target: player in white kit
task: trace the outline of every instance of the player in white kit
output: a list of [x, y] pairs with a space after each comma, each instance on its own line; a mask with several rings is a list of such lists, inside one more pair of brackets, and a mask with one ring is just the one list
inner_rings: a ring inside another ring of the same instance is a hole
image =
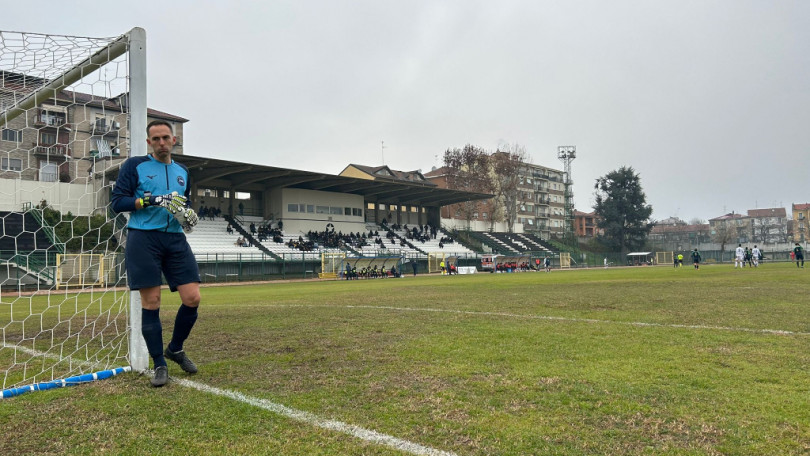
[[761, 253], [759, 248], [755, 245], [751, 253], [752, 255], [752, 259], [754, 267], [758, 267], [759, 260]]
[[743, 247], [739, 243], [737, 249], [736, 247], [735, 256], [735, 268], [739, 267], [742, 268], [744, 267], [744, 256], [745, 252]]

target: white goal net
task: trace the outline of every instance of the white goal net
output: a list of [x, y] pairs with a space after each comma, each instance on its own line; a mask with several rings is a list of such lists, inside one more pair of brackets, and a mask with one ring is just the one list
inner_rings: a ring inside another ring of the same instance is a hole
[[130, 364], [130, 350], [128, 308], [130, 301], [122, 266], [125, 219], [109, 212], [110, 171], [145, 144], [146, 111], [145, 106], [145, 35], [140, 28], [115, 38], [92, 38], [0, 31], [0, 231], [0, 388], [5, 398], [16, 391], [67, 379], [76, 379], [93, 372], [108, 372]]

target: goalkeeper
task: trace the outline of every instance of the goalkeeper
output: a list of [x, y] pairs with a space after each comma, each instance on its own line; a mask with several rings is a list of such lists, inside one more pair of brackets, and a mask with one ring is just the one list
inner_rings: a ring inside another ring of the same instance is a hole
[[[168, 383], [167, 358], [177, 363], [186, 373], [197, 373], [197, 366], [184, 354], [183, 345], [196, 321], [200, 297], [199, 287], [200, 277], [197, 263], [183, 231], [188, 231], [198, 222], [198, 217], [190, 207], [188, 197], [190, 192], [189, 175], [186, 166], [172, 161], [171, 154], [176, 141], [171, 125], [161, 119], [148, 123], [147, 130], [151, 153], [146, 156], [131, 157], [123, 163], [111, 197], [112, 208], [117, 212], [131, 212], [128, 224], [125, 260], [130, 290], [139, 290], [142, 307], [142, 333], [154, 365], [154, 376], [151, 380], [152, 386], [159, 387]], [[159, 313], [161, 301], [162, 272], [171, 290], [179, 292], [181, 304], [176, 316], [171, 340], [164, 351], [162, 329]]]

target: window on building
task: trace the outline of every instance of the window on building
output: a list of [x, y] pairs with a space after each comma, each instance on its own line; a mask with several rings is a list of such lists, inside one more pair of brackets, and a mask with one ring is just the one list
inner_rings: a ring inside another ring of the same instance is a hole
[[315, 211], [315, 205], [309, 204], [307, 205], [306, 206], [306, 212], [309, 213], [314, 213]]
[[235, 192], [235, 198], [241, 200], [247, 200], [251, 199], [251, 194], [248, 192]]
[[56, 143], [56, 135], [55, 133], [45, 132], [41, 132], [40, 137], [40, 144], [47, 145], [57, 144]]
[[18, 143], [22, 141], [22, 130], [6, 129], [2, 129], [2, 140], [14, 142]]
[[344, 215], [347, 216], [351, 216], [352, 214], [352, 208], [348, 207], [344, 207]]
[[362, 209], [360, 208], [352, 208], [352, 215], [354, 216], [358, 216], [362, 217]]
[[329, 214], [330, 208], [331, 207], [325, 206], [316, 206], [316, 213], [319, 214]]
[[343, 213], [343, 209], [340, 207], [330, 207], [330, 214], [335, 215], [342, 215]]
[[488, 213], [486, 212], [482, 212], [482, 217], [483, 219], [487, 219], [488, 217]]
[[297, 203], [292, 203], [288, 204], [288, 212], [298, 212], [299, 207]]
[[22, 170], [22, 159], [8, 158], [2, 158], [0, 169], [1, 167], [3, 171], [18, 171], [18, 172]]

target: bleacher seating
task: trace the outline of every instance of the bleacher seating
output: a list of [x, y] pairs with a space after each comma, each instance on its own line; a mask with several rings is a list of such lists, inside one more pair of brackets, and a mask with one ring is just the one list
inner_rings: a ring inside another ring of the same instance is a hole
[[[406, 248], [415, 252], [428, 254], [431, 253], [443, 253], [447, 255], [473, 255], [476, 253], [465, 246], [456, 241], [444, 244], [440, 247], [440, 242], [442, 238], [452, 238], [452, 236], [437, 228], [436, 239], [432, 238], [424, 241], [414, 240], [409, 240], [407, 237], [408, 233], [404, 226], [400, 229], [393, 231], [396, 235], [414, 245], [416, 249]], [[399, 242], [395, 245], [399, 246]], [[407, 227], [412, 229], [412, 226]]]
[[525, 233], [482, 232], [473, 234], [475, 237], [494, 250], [506, 255], [533, 252], [554, 253], [556, 250], [549, 244], [533, 234]]
[[[387, 233], [386, 229], [379, 225], [369, 223], [364, 227], [368, 245], [361, 247], [354, 247], [350, 251], [338, 248], [329, 248], [316, 244], [312, 251], [304, 252], [289, 245], [289, 241], [308, 240], [307, 234], [282, 232], [283, 243], [274, 242], [272, 238], [263, 240], [260, 244], [274, 254], [288, 260], [298, 260], [302, 259], [312, 260], [321, 258], [321, 252], [345, 252], [352, 256], [356, 252], [365, 257], [399, 256], [414, 257], [424, 256], [430, 253], [443, 253], [449, 256], [460, 256], [475, 255], [474, 251], [457, 242], [447, 243], [439, 247], [440, 240], [444, 237], [451, 238], [449, 234], [438, 229], [436, 238], [424, 241], [410, 240], [414, 248], [400, 245], [400, 238], [408, 240], [405, 229], [394, 230], [394, 234], [399, 237], [392, 240], [386, 237]], [[241, 235], [235, 228], [233, 234], [228, 234], [226, 229], [229, 222], [222, 218], [209, 219], [201, 219], [192, 233], [187, 234], [187, 239], [199, 261], [211, 260], [226, 261], [249, 257], [261, 258], [264, 253], [258, 246], [240, 247], [233, 245]], [[249, 216], [240, 216], [240, 227], [249, 233], [250, 222], [258, 226], [264, 222], [261, 217]], [[386, 248], [383, 248], [375, 241], [379, 238]], [[376, 231], [377, 236], [369, 235]], [[259, 236], [254, 236], [257, 242]]]
[[254, 256], [259, 259], [264, 253], [258, 248], [254, 246], [250, 247], [239, 247], [234, 244], [241, 235], [234, 230], [233, 234], [228, 234], [226, 229], [228, 222], [221, 218], [216, 218], [212, 220], [202, 218], [192, 232], [186, 234], [188, 242], [199, 261], [205, 261], [208, 256], [212, 262], [215, 258], [220, 261], [234, 260], [248, 256]]

